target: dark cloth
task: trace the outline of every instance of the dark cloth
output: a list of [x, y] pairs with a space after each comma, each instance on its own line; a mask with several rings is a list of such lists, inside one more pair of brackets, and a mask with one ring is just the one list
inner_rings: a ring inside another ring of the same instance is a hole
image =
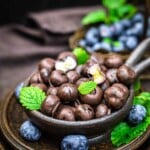
[[[97, 7], [92, 7], [74, 8], [57, 10], [49, 11], [38, 13], [32, 13], [28, 14], [24, 21], [24, 24], [14, 24], [5, 26], [0, 28], [0, 72], [1, 70], [0, 77], [0, 100], [10, 90], [15, 88], [17, 84], [24, 80], [25, 78], [29, 76], [32, 71], [37, 67], [38, 62], [43, 58], [49, 56], [55, 58], [61, 52], [70, 50], [68, 44], [68, 39], [73, 32], [81, 26], [80, 21], [83, 16], [88, 12], [95, 10], [100, 8], [96, 6]], [[0, 148], [2, 142], [0, 138]], [[144, 147], [145, 150], [148, 147]]]

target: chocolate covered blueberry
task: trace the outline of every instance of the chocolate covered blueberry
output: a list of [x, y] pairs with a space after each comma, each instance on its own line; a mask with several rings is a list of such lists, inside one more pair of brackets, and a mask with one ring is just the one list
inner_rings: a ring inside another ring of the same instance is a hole
[[68, 71], [66, 75], [70, 83], [75, 83], [80, 77], [79, 73], [78, 73], [75, 71], [69, 71], [69, 73]]
[[63, 103], [70, 103], [76, 100], [77, 96], [78, 96], [78, 92], [76, 86], [74, 84], [68, 83], [66, 83], [62, 85], [58, 88], [57, 96], [58, 95], [62, 102]]
[[57, 119], [68, 121], [75, 121], [75, 117], [74, 108], [70, 106], [65, 105], [61, 105], [58, 109], [54, 114], [54, 117]]
[[34, 73], [31, 77], [29, 82], [31, 83], [29, 84], [36, 83], [43, 83], [43, 80], [39, 72]]
[[58, 87], [49, 87], [47, 91], [47, 95], [57, 95]]
[[47, 91], [47, 86], [45, 84], [41, 83], [33, 83], [29, 86], [38, 87], [39, 88], [46, 93]]
[[112, 55], [107, 55], [109, 56], [105, 58], [105, 65], [109, 68], [116, 68], [120, 67], [123, 63], [123, 59], [121, 58], [122, 57], [116, 54], [110, 54]]
[[49, 79], [50, 73], [49, 69], [45, 68], [43, 68], [39, 71], [42, 78], [45, 83], [48, 83]]
[[64, 83], [68, 82], [68, 79], [66, 75], [63, 71], [57, 70], [55, 70], [51, 73], [49, 81], [50, 82], [55, 86], [59, 86]]
[[120, 109], [125, 103], [126, 102], [129, 95], [129, 92], [128, 88], [124, 85], [120, 83], [115, 83], [117, 84], [114, 84], [110, 87], [106, 89], [104, 93], [104, 97], [108, 106], [113, 109]]
[[41, 60], [38, 67], [39, 69], [40, 70], [44, 68], [45, 68], [51, 72], [53, 70], [55, 62], [53, 59], [49, 58], [44, 58], [46, 59]]
[[110, 85], [110, 84], [108, 80], [104, 80], [106, 81], [104, 83], [100, 85], [100, 87], [104, 92]]
[[103, 92], [101, 88], [97, 86], [95, 90], [94, 90], [90, 93], [86, 95], [81, 95], [80, 93], [80, 98], [81, 102], [86, 103], [84, 104], [88, 104], [94, 106], [95, 106], [99, 104], [100, 104], [101, 100], [102, 100]]
[[82, 104], [77, 106], [76, 107], [75, 112], [75, 116], [77, 120], [86, 121], [86, 120], [90, 120], [94, 118], [94, 111], [92, 107], [90, 105], [86, 104]]
[[111, 112], [111, 111], [108, 107], [107, 105], [103, 104], [99, 104], [96, 108], [95, 113], [96, 111], [95, 116], [96, 118], [100, 118], [110, 114]]
[[117, 69], [113, 68], [114, 69], [109, 69], [106, 73], [106, 77], [111, 84], [116, 82], [120, 82], [118, 80], [117, 73]]
[[55, 110], [56, 108], [54, 107], [58, 107], [59, 103], [60, 105], [60, 100], [58, 96], [54, 95], [48, 95], [44, 101], [43, 102], [41, 106], [41, 112], [49, 116], [52, 116], [54, 108]]
[[125, 84], [129, 84], [133, 83], [134, 80], [136, 76], [136, 74], [133, 69], [125, 65], [122, 65], [122, 66], [118, 68], [117, 72], [117, 76], [120, 82], [124, 83]]
[[72, 52], [66, 51], [61, 53], [60, 53], [57, 58], [57, 60], [62, 60], [69, 56], [74, 58], [75, 60], [76, 58], [76, 57]]

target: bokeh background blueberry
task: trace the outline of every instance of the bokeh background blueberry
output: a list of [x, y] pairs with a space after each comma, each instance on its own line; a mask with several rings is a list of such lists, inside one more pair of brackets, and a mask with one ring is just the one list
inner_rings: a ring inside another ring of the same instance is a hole
[[[79, 40], [78, 45], [86, 49], [87, 51], [92, 52], [103, 50], [104, 50], [108, 52], [120, 52], [127, 51], [129, 52], [135, 49], [140, 42], [141, 42], [144, 31], [144, 16], [142, 13], [138, 12], [130, 19], [123, 19], [115, 23], [109, 25], [104, 23], [97, 26], [95, 26], [89, 27], [89, 28], [86, 32], [84, 38]], [[150, 37], [150, 17], [148, 23], [148, 28], [146, 32], [146, 36], [149, 37]], [[104, 39], [108, 38], [107, 39], [107, 40]]]

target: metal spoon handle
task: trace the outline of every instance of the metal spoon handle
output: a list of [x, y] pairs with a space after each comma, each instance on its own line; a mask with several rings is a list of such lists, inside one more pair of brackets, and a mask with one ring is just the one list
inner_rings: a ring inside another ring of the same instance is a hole
[[150, 38], [149, 38], [145, 40], [131, 53], [131, 54], [125, 63], [126, 65], [131, 67], [135, 65], [141, 58], [145, 52], [145, 51], [150, 50]]
[[148, 69], [150, 69], [150, 58], [146, 58], [148, 59], [142, 61], [142, 62], [135, 66], [133, 68], [137, 76], [145, 70]]

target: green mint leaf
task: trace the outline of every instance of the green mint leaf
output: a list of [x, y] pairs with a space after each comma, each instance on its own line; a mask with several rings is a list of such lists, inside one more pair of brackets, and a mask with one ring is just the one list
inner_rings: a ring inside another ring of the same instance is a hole
[[124, 122], [119, 123], [112, 131], [111, 134], [111, 140], [113, 145], [117, 147], [118, 147], [123, 144], [125, 139], [127, 138], [127, 134], [130, 132], [130, 128], [128, 124]]
[[85, 95], [91, 93], [94, 89], [95, 91], [96, 86], [97, 86], [95, 82], [91, 81], [87, 81], [89, 82], [85, 82], [81, 83], [79, 87], [78, 88], [78, 92], [79, 90], [80, 94]]
[[139, 92], [141, 89], [141, 83], [139, 79], [136, 79], [134, 82], [134, 91], [135, 93], [139, 93]]
[[123, 5], [126, 1], [127, 0], [116, 0], [118, 1], [114, 0], [102, 0], [102, 4], [107, 8], [110, 9], [115, 9]]
[[129, 19], [134, 16], [137, 11], [137, 9], [134, 5], [128, 4], [121, 6], [116, 9], [117, 13], [117, 15], [121, 18], [128, 18]]
[[20, 92], [20, 102], [22, 105], [23, 106], [27, 109], [32, 110], [39, 110], [43, 101], [46, 97], [45, 93], [40, 89], [36, 87], [32, 87], [32, 86], [30, 87], [23, 87]]
[[78, 65], [83, 64], [85, 64], [89, 58], [89, 54], [87, 53], [85, 49], [77, 47], [77, 49], [76, 47], [73, 51], [73, 54], [77, 57], [77, 61]]
[[96, 10], [98, 11], [94, 11], [89, 13], [84, 17], [83, 18], [81, 22], [84, 26], [85, 25], [93, 24], [101, 22], [105, 22], [106, 18], [107, 18], [106, 13], [104, 10]]
[[104, 42], [111, 44], [112, 43], [112, 39], [110, 38], [105, 38], [101, 41]]

